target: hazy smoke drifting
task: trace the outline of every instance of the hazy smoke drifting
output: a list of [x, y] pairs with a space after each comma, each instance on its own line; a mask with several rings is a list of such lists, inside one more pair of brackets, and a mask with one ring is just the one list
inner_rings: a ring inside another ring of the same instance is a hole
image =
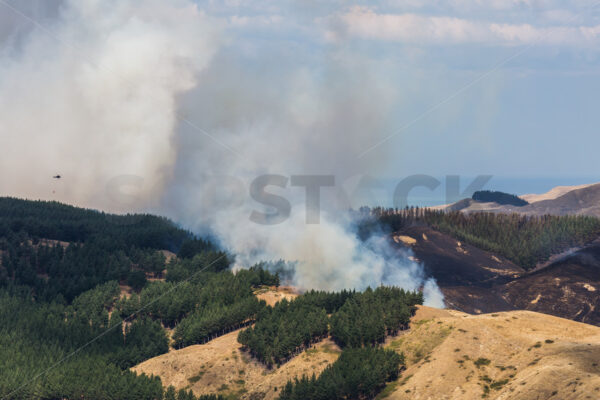
[[[365, 173], [375, 173], [386, 168], [386, 153], [380, 154], [376, 164], [359, 160], [357, 155], [374, 142], [370, 134], [387, 130], [396, 91], [389, 86], [381, 66], [356, 55], [339, 44], [310, 53], [269, 45], [247, 48], [225, 29], [215, 30], [223, 21], [211, 20], [188, 1], [71, 1], [67, 1], [48, 31], [37, 28], [1, 56], [0, 65], [0, 127], [5, 154], [0, 159], [4, 180], [0, 184], [1, 192], [34, 198], [45, 198], [116, 211], [152, 209], [171, 216], [190, 229], [210, 231], [238, 256], [238, 268], [264, 259], [297, 261], [295, 283], [302, 288], [340, 289], [392, 284], [411, 289], [423, 286], [429, 305], [442, 306], [442, 297], [433, 281], [426, 281], [421, 267], [377, 237], [362, 243], [353, 233], [353, 224], [340, 210], [357, 204], [340, 200], [339, 188]], [[256, 177], [266, 173], [287, 176], [303, 174], [334, 174], [337, 188], [322, 188], [321, 224], [306, 225], [303, 187], [272, 189], [293, 204], [291, 218], [277, 225], [260, 225], [249, 221], [250, 211], [261, 207], [248, 197], [248, 184]], [[60, 181], [50, 179], [56, 173], [64, 175]]]
[[[44, 29], [25, 20], [24, 24], [32, 25], [31, 33], [18, 41], [19, 48], [4, 48], [0, 62], [0, 124], [3, 152], [0, 163], [3, 173], [1, 191], [31, 198], [52, 198], [82, 205], [124, 210], [132, 204], [124, 205], [107, 195], [106, 188], [112, 178], [125, 174], [140, 176], [154, 184], [137, 187], [137, 196], [148, 199], [169, 175], [175, 160], [176, 96], [194, 86], [197, 73], [208, 64], [216, 46], [204, 17], [194, 6], [184, 1], [165, 2], [158, 0], [144, 1], [143, 7], [138, 1], [115, 1], [75, 0], [64, 3], [59, 16]], [[24, 18], [4, 6], [1, 13], [12, 14], [17, 21]], [[51, 180], [54, 174], [64, 175], [64, 181]]]

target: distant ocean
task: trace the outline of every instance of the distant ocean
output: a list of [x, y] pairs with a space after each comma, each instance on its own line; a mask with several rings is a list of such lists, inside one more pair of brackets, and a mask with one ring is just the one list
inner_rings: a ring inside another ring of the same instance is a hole
[[[534, 193], [544, 193], [557, 186], [573, 186], [600, 182], [600, 176], [596, 177], [513, 177], [494, 176], [481, 190], [489, 190], [500, 191], [518, 195]], [[394, 192], [397, 186], [405, 177], [401, 177], [396, 180], [388, 178], [377, 180], [378, 184], [376, 190], [370, 190], [367, 196], [355, 196], [354, 201], [364, 205], [390, 207], [394, 207]], [[446, 177], [434, 177], [442, 183], [433, 191], [425, 187], [415, 187], [408, 193], [408, 204], [413, 206], [426, 207], [448, 204], [446, 196]], [[461, 194], [476, 177], [470, 176], [460, 176], [460, 188]]]

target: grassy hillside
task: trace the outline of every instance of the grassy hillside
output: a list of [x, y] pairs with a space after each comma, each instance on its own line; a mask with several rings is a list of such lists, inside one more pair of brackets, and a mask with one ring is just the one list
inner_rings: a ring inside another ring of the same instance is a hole
[[523, 400], [546, 399], [584, 399], [597, 398], [600, 394], [600, 328], [559, 318], [527, 311], [514, 311], [474, 316], [454, 311], [437, 310], [421, 307], [413, 319], [410, 331], [405, 335], [388, 341], [387, 347], [405, 354], [407, 368], [399, 379], [387, 387], [377, 399], [412, 399], [416, 398], [449, 399], [508, 399]]
[[[515, 311], [474, 316], [454, 311], [420, 307], [412, 320], [410, 330], [401, 335], [388, 338], [383, 347], [404, 356], [405, 367], [398, 378], [389, 383], [376, 399], [411, 399], [415, 398], [450, 399], [547, 399], [588, 399], [600, 391], [600, 367], [598, 363], [600, 352], [600, 328], [533, 312]], [[180, 388], [189, 388], [197, 394], [216, 393], [233, 398], [252, 399], [256, 398], [277, 399], [288, 381], [314, 374], [318, 377], [338, 360], [341, 350], [329, 339], [320, 342], [277, 369], [270, 369], [244, 352], [236, 341], [236, 331], [203, 345], [192, 346], [153, 358], [135, 367], [135, 371], [159, 375], [165, 383]], [[320, 398], [305, 392], [304, 399]]]
[[[129, 367], [173, 349], [208, 343], [242, 327], [249, 327], [235, 334], [246, 354], [270, 369], [293, 365], [299, 353], [321, 342], [330, 332], [343, 349], [341, 361], [328, 372], [330, 379], [316, 381], [303, 374], [300, 381], [286, 383], [286, 394], [294, 399], [302, 387], [333, 389], [332, 382], [341, 382], [349, 399], [377, 393], [387, 381], [397, 375], [402, 358], [377, 349], [386, 335], [405, 329], [415, 304], [423, 303], [423, 294], [382, 287], [362, 293], [346, 291], [332, 293], [312, 291], [270, 306], [256, 298], [256, 288], [279, 285], [279, 277], [263, 269], [262, 264], [233, 273], [229, 270], [235, 256], [217, 249], [207, 241], [192, 236], [165, 219], [147, 215], [116, 216], [55, 203], [0, 199], [0, 317], [4, 323], [0, 327], [0, 370], [9, 372], [0, 374], [0, 397], [8, 399], [52, 399], [61, 398], [194, 400], [195, 396], [186, 387], [170, 388], [164, 386], [159, 378], [136, 374]], [[386, 373], [375, 373], [358, 361], [366, 357], [375, 364], [385, 360]], [[358, 371], [371, 383], [368, 390], [358, 385], [353, 371]], [[179, 253], [167, 263], [162, 249], [169, 247]], [[217, 391], [229, 396], [243, 394], [222, 389]], [[242, 387], [243, 378], [238, 376], [237, 385]]]
[[202, 345], [194, 345], [178, 350], [173, 350], [168, 353], [148, 360], [133, 368], [135, 372], [159, 376], [165, 385], [172, 385], [178, 389], [185, 388], [191, 389], [197, 394], [218, 394], [235, 398], [248, 398], [252, 395], [267, 400], [276, 399], [287, 381], [303, 375], [320, 374], [325, 367], [331, 364], [338, 358], [341, 351], [331, 340], [325, 340], [314, 345], [308, 350], [290, 360], [279, 368], [269, 369], [262, 363], [250, 356], [248, 352], [242, 350], [242, 345], [236, 340], [240, 331], [234, 331]]
[[[477, 342], [492, 328], [484, 323], [461, 327], [470, 318], [463, 314], [458, 321], [413, 324], [414, 342], [408, 341], [412, 334], [405, 332], [416, 305], [424, 301], [421, 293], [385, 287], [365, 291], [319, 292], [280, 296], [269, 304], [259, 298], [275, 299], [265, 287], [279, 287], [279, 277], [263, 269], [262, 264], [233, 274], [229, 268], [235, 257], [216, 248], [207, 241], [193, 237], [167, 220], [151, 216], [115, 216], [52, 203], [3, 199], [0, 203], [0, 253], [0, 364], [0, 397], [8, 399], [159, 399], [172, 400], [216, 399], [220, 398], [349, 399], [372, 398], [379, 393], [396, 395], [403, 381], [387, 386], [405, 367], [436, 361], [428, 355], [458, 332], [477, 331], [474, 336], [455, 338], [466, 346], [472, 341]], [[546, 229], [557, 243], [586, 240], [596, 227], [596, 220], [582, 219], [508, 220], [484, 219], [463, 220], [459, 215], [444, 216], [410, 211], [398, 218], [398, 214], [381, 214], [392, 223], [411, 223], [428, 221], [479, 237], [505, 227], [521, 234], [526, 243], [536, 244], [535, 238], [527, 238]], [[482, 355], [485, 347], [472, 345], [460, 364], [473, 359], [475, 370], [468, 379], [478, 379], [479, 397], [508, 386], [513, 378], [491, 371], [493, 353], [505, 356], [506, 348], [490, 347], [490, 356]], [[543, 362], [537, 334], [529, 332], [535, 342], [526, 351], [532, 352], [529, 367]], [[167, 262], [161, 250], [170, 243], [179, 255]], [[514, 324], [500, 329], [523, 331], [525, 325]], [[525, 342], [528, 338], [508, 335], [506, 341]], [[554, 343], [563, 339], [549, 332], [543, 334]], [[542, 329], [535, 320], [528, 320], [526, 326]], [[409, 391], [429, 389], [431, 382], [424, 388], [417, 386]], [[410, 373], [399, 378], [409, 382]], [[469, 385], [465, 393], [476, 393]], [[149, 378], [144, 372], [160, 375]]]

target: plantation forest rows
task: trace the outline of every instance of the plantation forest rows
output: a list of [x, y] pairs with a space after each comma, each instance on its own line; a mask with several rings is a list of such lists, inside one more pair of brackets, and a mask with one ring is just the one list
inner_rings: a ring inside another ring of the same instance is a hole
[[[217, 396], [195, 396], [189, 391], [163, 387], [159, 378], [135, 374], [128, 369], [145, 360], [167, 352], [170, 346], [177, 348], [208, 341], [230, 331], [254, 325], [239, 332], [241, 342], [247, 336], [246, 346], [255, 357], [270, 367], [285, 361], [319, 339], [330, 335], [346, 350], [329, 374], [340, 377], [354, 358], [347, 351], [364, 348], [378, 357], [376, 347], [384, 335], [405, 328], [414, 305], [422, 302], [422, 295], [393, 288], [379, 288], [362, 293], [347, 291], [332, 293], [311, 291], [293, 301], [283, 301], [272, 307], [254, 297], [255, 288], [279, 285], [279, 276], [264, 269], [262, 264], [233, 274], [229, 269], [235, 257], [213, 245], [210, 241], [197, 238], [165, 219], [148, 215], [112, 215], [51, 202], [38, 202], [4, 198], [0, 202], [0, 316], [3, 322], [0, 332], [0, 397], [8, 399], [197, 399], [221, 399]], [[378, 375], [378, 387], [397, 374], [401, 363], [393, 361], [390, 374]], [[178, 253], [168, 264], [163, 253], [165, 249]], [[124, 285], [134, 289], [129, 296], [120, 292]], [[168, 339], [166, 328], [173, 329], [172, 342]], [[287, 387], [291, 394], [296, 383], [290, 382]], [[356, 312], [371, 316], [363, 321]], [[373, 325], [373, 318], [385, 323]]]
[[397, 231], [409, 226], [418, 225], [425, 225], [472, 245], [505, 257], [526, 270], [532, 269], [539, 263], [547, 261], [551, 255], [560, 253], [573, 247], [583, 246], [600, 237], [600, 219], [588, 216], [556, 216], [552, 215], [536, 216], [527, 216], [516, 214], [488, 213], [484, 212], [468, 213], [457, 211], [450, 212], [412, 207], [403, 210], [378, 208], [370, 209], [363, 208], [361, 214], [369, 217], [364, 218], [360, 227], [361, 235], [367, 235], [374, 230], [380, 229], [382, 225], [392, 231]]
[[[130, 367], [175, 348], [204, 343], [231, 331], [239, 330], [238, 340], [249, 354], [269, 368], [277, 367], [329, 335], [342, 349], [341, 357], [319, 376], [306, 376], [289, 382], [280, 391], [280, 399], [353, 399], [372, 398], [390, 381], [396, 379], [404, 364], [402, 355], [381, 348], [385, 338], [407, 328], [416, 305], [423, 302], [423, 294], [390, 287], [379, 287], [359, 292], [346, 290], [338, 292], [309, 291], [291, 301], [284, 300], [270, 307], [253, 294], [259, 287], [280, 285], [280, 276], [265, 262], [233, 274], [230, 268], [236, 257], [206, 240], [180, 228], [167, 219], [150, 215], [115, 215], [48, 202], [0, 198], [0, 321], [0, 399], [167, 399], [171, 400], [222, 399], [218, 396], [195, 396], [189, 391], [163, 387], [160, 378], [135, 374]], [[397, 210], [369, 209], [358, 232], [365, 237], [383, 225], [394, 231], [413, 224], [425, 224], [482, 248], [494, 251], [528, 268], [566, 247], [584, 244], [597, 236], [600, 229], [598, 219], [583, 217], [521, 217], [513, 215], [444, 213], [417, 209]], [[163, 250], [177, 254], [167, 263]], [[133, 292], [124, 294], [123, 287], [131, 288]], [[167, 334], [167, 328], [173, 331], [171, 340]]]

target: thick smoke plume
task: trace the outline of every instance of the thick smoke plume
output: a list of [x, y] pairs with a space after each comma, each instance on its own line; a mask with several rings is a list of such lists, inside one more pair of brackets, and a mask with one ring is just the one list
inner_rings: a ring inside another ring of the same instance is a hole
[[[318, 54], [308, 54], [274, 46], [249, 48], [231, 33], [224, 21], [206, 16], [190, 1], [114, 1], [74, 0], [63, 3], [52, 24], [34, 28], [18, 40], [6, 41], [0, 64], [0, 127], [5, 154], [0, 159], [4, 180], [0, 184], [2, 192], [30, 198], [52, 199], [114, 211], [153, 211], [168, 215], [186, 227], [213, 235], [237, 256], [237, 269], [259, 261], [284, 259], [296, 262], [294, 283], [301, 288], [338, 289], [393, 284], [409, 289], [423, 288], [428, 304], [443, 307], [442, 297], [434, 282], [425, 278], [422, 267], [409, 259], [409, 253], [392, 249], [380, 235], [361, 242], [354, 233], [355, 225], [345, 212], [352, 203], [352, 186], [362, 176], [386, 169], [386, 152], [368, 162], [356, 156], [373, 143], [370, 134], [387, 130], [397, 92], [388, 86], [381, 65], [353, 54], [341, 44], [319, 49]], [[247, 193], [252, 180], [264, 174], [291, 175], [334, 175], [336, 186], [321, 188], [320, 223], [307, 225], [303, 187], [269, 187], [269, 191], [290, 200], [291, 217], [276, 225], [263, 225], [250, 221], [251, 210], [264, 211]], [[51, 180], [52, 174], [62, 174], [63, 180]]]
[[[0, 163], [3, 172], [2, 191], [32, 198], [52, 198], [82, 205], [125, 211], [133, 205], [118, 200], [126, 198], [110, 191], [111, 182], [123, 175], [144, 177], [146, 185], [136, 185], [138, 198], [152, 198], [168, 177], [177, 155], [173, 144], [176, 130], [177, 95], [194, 87], [197, 75], [208, 63], [216, 49], [205, 17], [191, 4], [184, 2], [145, 1], [143, 5], [136, 1], [73, 1], [62, 4], [58, 19], [43, 26], [36, 25], [4, 6], [2, 11], [30, 26], [31, 32], [12, 47], [4, 46], [0, 66], [0, 124], [3, 152]], [[56, 174], [64, 176], [64, 181], [48, 179]]]

